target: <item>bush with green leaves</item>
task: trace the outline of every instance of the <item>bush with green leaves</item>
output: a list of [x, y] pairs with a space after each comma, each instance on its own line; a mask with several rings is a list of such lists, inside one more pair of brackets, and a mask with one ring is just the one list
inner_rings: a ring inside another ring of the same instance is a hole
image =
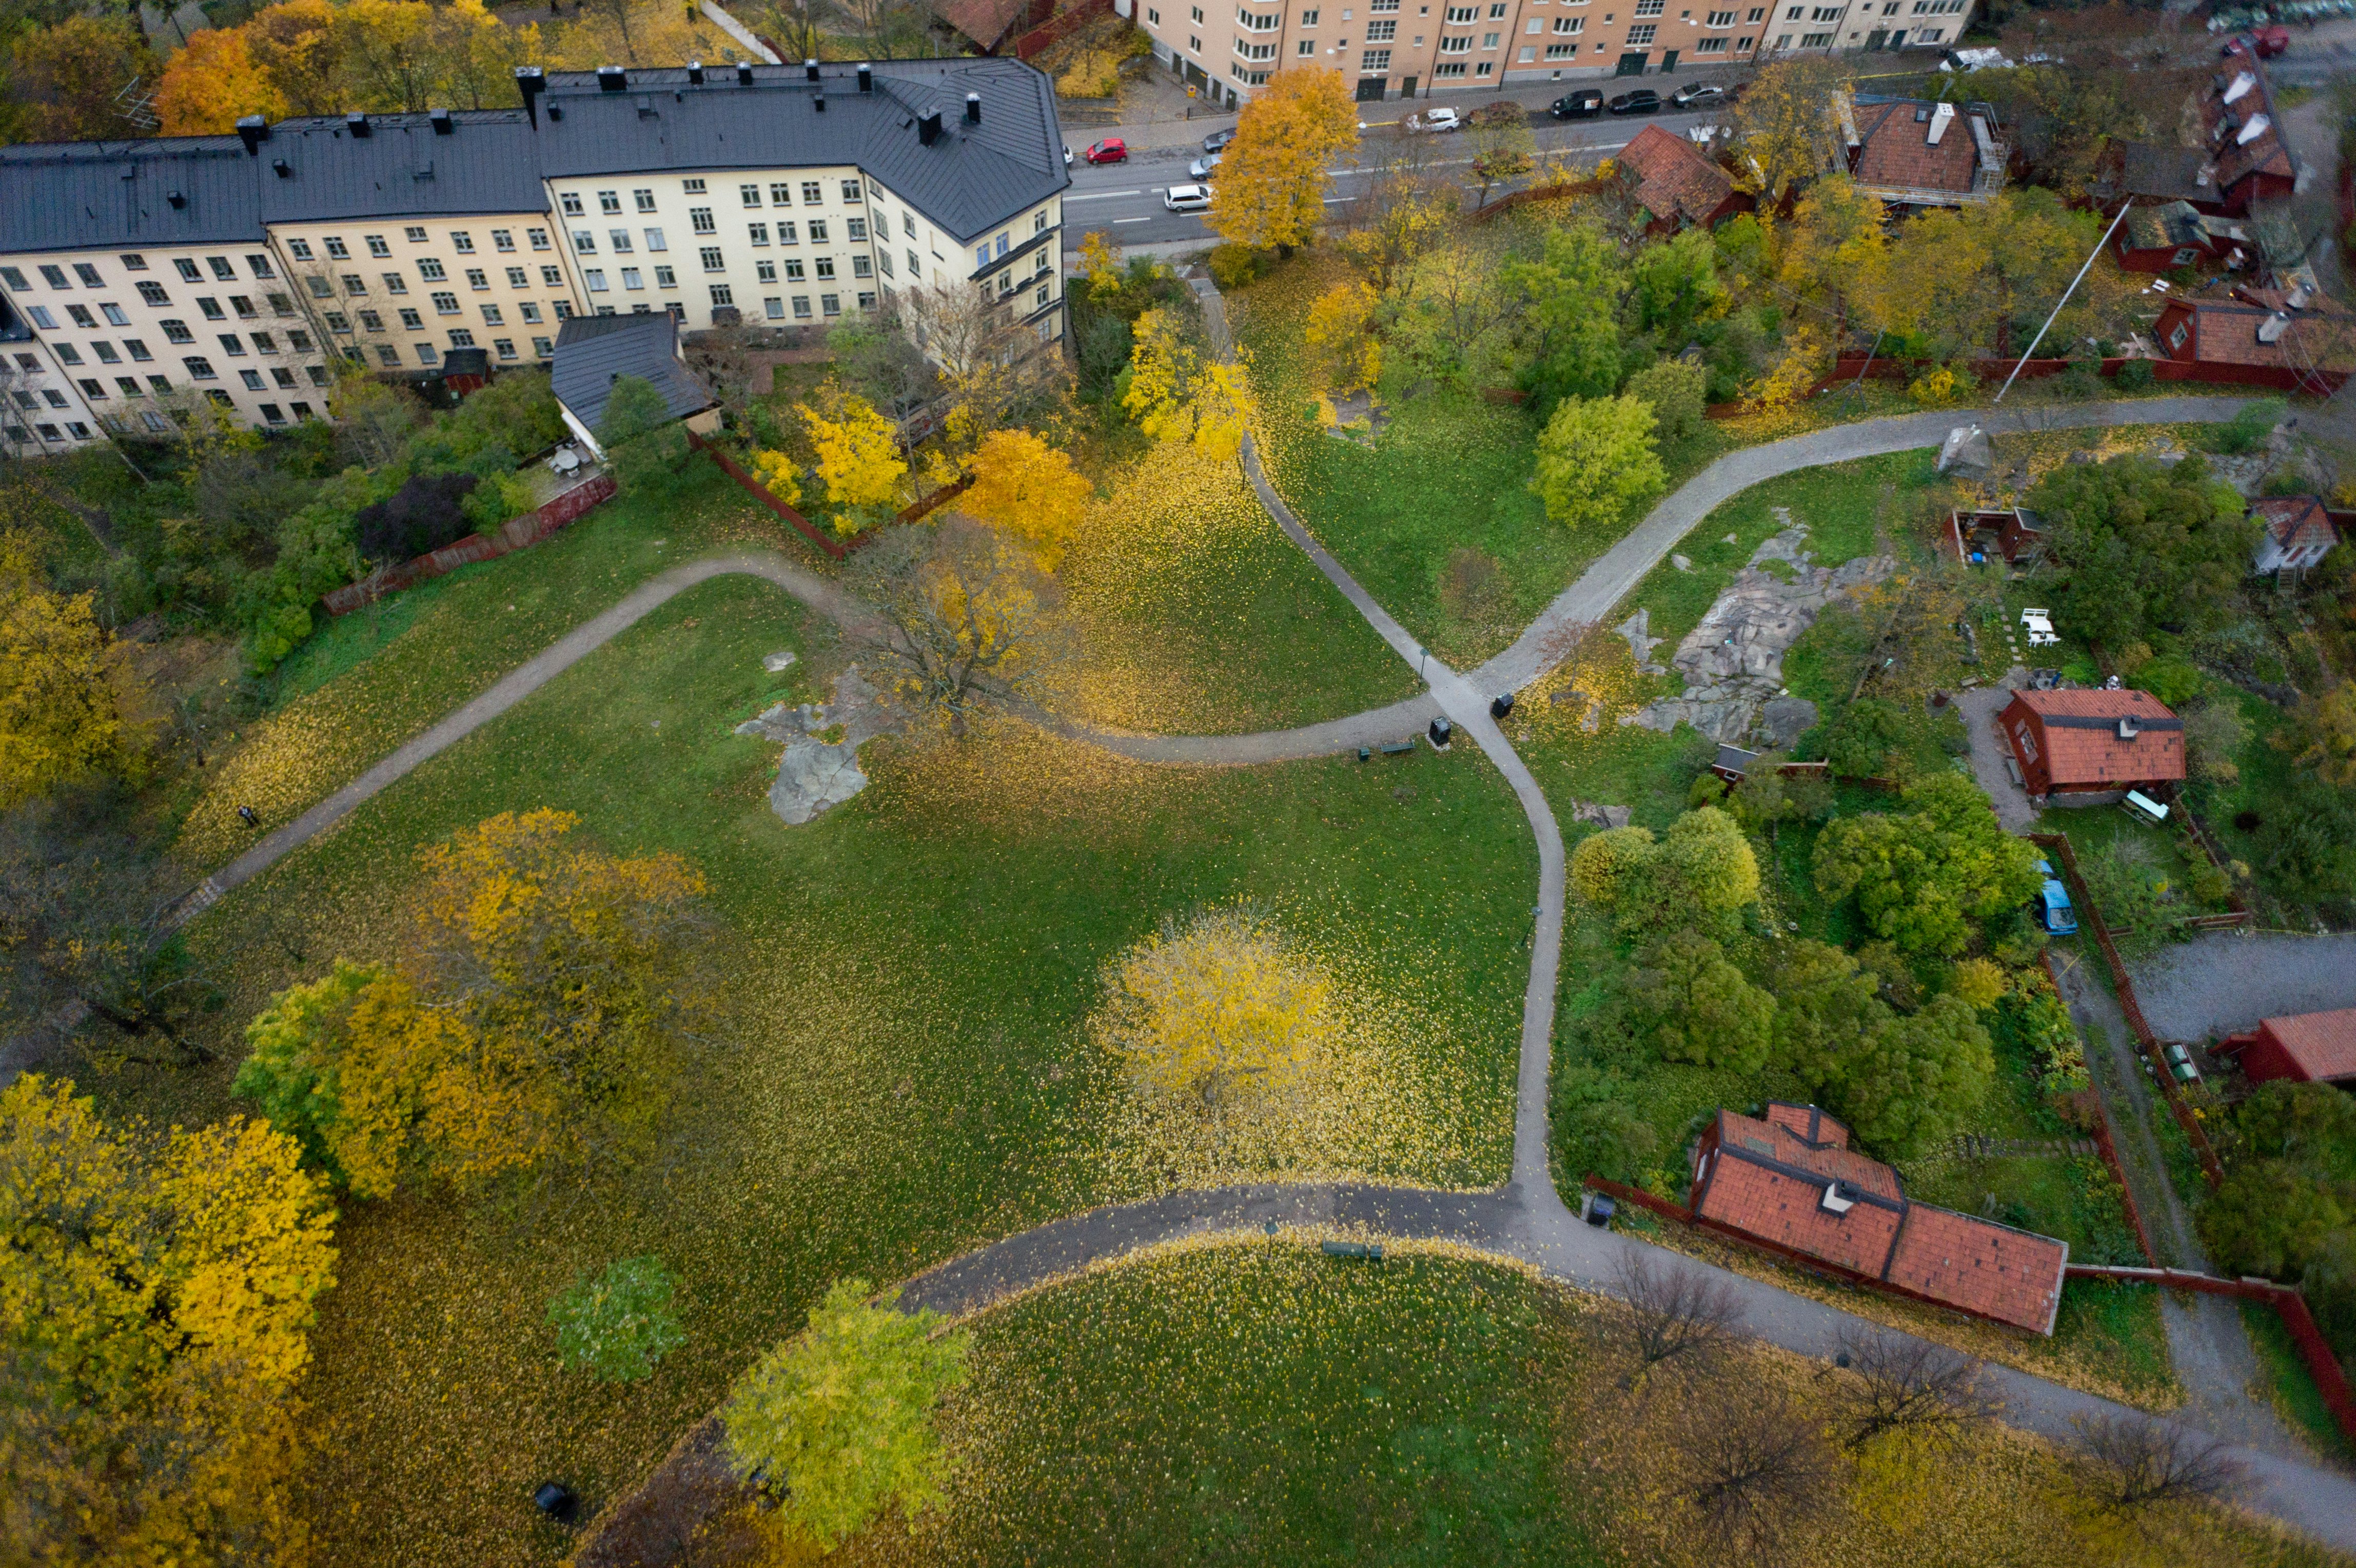
[[2106, 647], [2124, 648], [2163, 628], [2210, 629], [2238, 617], [2256, 532], [2241, 495], [2214, 478], [2197, 455], [2168, 466], [2136, 453], [2099, 464], [2067, 464], [2050, 474], [2031, 491], [2029, 502], [2048, 522], [2051, 555], [2063, 583], [2056, 603], [2059, 616], [2074, 632]]
[[1702, 364], [1681, 360], [1666, 360], [1655, 364], [1630, 378], [1623, 390], [1626, 395], [1641, 401], [1652, 409], [1661, 439], [1679, 441], [1698, 432], [1706, 422], [1707, 370]]
[[1692, 930], [1677, 931], [1646, 945], [1637, 955], [1638, 965], [1622, 981], [1629, 1019], [1636, 1037], [1665, 1060], [1693, 1063], [1747, 1074], [1757, 1072], [1768, 1058], [1775, 1005], [1773, 995], [1751, 984], [1716, 940]]
[[1616, 1070], [1569, 1063], [1557, 1067], [1552, 1086], [1550, 1123], [1560, 1176], [1573, 1186], [1589, 1173], [1631, 1183], [1641, 1181], [1660, 1144], [1656, 1132], [1642, 1117], [1633, 1101], [1631, 1080]]
[[1883, 999], [1878, 978], [1856, 957], [1826, 944], [1805, 940], [1792, 944], [1774, 979], [1773, 1061], [1825, 1100], [1873, 1151], [1888, 1158], [1912, 1158], [1962, 1130], [1985, 1100], [1995, 1069], [1991, 1039], [1974, 1005], [1952, 993], [1933, 998], [1918, 1011], [1902, 1014]]
[[934, 1412], [944, 1395], [966, 1382], [969, 1336], [930, 1310], [903, 1313], [891, 1298], [871, 1302], [867, 1281], [840, 1280], [811, 1310], [807, 1332], [769, 1352], [738, 1384], [722, 1409], [728, 1453], [737, 1474], [783, 1494], [784, 1522], [828, 1550], [896, 1504], [911, 1517], [942, 1497], [951, 1460], [935, 1427]]
[[2287, 404], [2281, 399], [2261, 399], [2245, 405], [2231, 420], [2211, 429], [2210, 445], [2213, 450], [2222, 454], [2241, 455], [2254, 451], [2264, 443], [2285, 415]]
[[1623, 931], [1655, 929], [1669, 924], [1707, 927], [1722, 934], [1732, 932], [1740, 910], [1759, 897], [1760, 875], [1754, 852], [1735, 819], [1717, 807], [1705, 805], [1683, 814], [1660, 839], [1638, 825], [1604, 831], [1581, 840], [1570, 856], [1571, 885], [1582, 899], [1612, 914]]
[[649, 1255], [616, 1261], [594, 1279], [584, 1275], [550, 1302], [547, 1317], [556, 1332], [559, 1354], [568, 1369], [586, 1370], [605, 1382], [631, 1382], [649, 1377], [659, 1359], [686, 1342], [673, 1306], [676, 1283], [659, 1258]]
[[1976, 923], [2027, 902], [2041, 886], [2033, 846], [2003, 832], [1983, 790], [1965, 775], [1950, 771], [1929, 774], [1909, 784], [1902, 792], [1903, 813], [1869, 812], [1834, 819], [1820, 834], [1815, 850], [1814, 878], [1819, 893], [1835, 901], [1853, 898], [1869, 929], [1906, 952], [1954, 956], [1964, 951], [1977, 933]]
[[1903, 757], [1907, 745], [1903, 714], [1895, 703], [1880, 698], [1860, 697], [1844, 706], [1825, 736], [1826, 758], [1837, 777], [1858, 779], [1889, 777], [1893, 769], [1892, 753]]
[[2137, 392], [2150, 389], [2156, 379], [2156, 373], [2149, 360], [2135, 359], [2124, 362], [2113, 377], [2114, 385], [2122, 392]]
[[1564, 398], [1537, 440], [1537, 471], [1529, 486], [1543, 500], [1548, 518], [1573, 528], [1620, 522], [1631, 508], [1656, 497], [1665, 486], [1665, 473], [1658, 456], [1654, 410], [1637, 397]]

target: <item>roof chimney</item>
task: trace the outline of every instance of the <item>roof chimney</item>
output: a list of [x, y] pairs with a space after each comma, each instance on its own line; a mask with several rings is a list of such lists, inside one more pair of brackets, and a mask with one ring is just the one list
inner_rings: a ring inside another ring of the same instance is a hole
[[819, 62], [815, 58], [805, 59], [806, 80], [814, 82], [819, 81]]
[[862, 93], [871, 93], [873, 90], [873, 71], [871, 64], [863, 62], [857, 66], [857, 76], [859, 90]]
[[969, 92], [966, 95], [964, 119], [966, 124], [971, 125], [979, 125], [981, 121], [981, 96], [977, 92]]
[[537, 67], [521, 67], [515, 70], [513, 73], [518, 88], [532, 126], [536, 130], [538, 123], [537, 101], [546, 85], [544, 70]]
[[755, 79], [753, 64], [749, 61], [740, 61], [737, 66], [737, 80], [741, 86], [753, 86]]
[[1952, 103], [1942, 102], [1936, 105], [1932, 115], [1926, 137], [1927, 145], [1937, 146], [1944, 134], [1955, 117], [1955, 110]]
[[356, 139], [366, 139], [372, 134], [369, 116], [363, 112], [352, 112], [346, 115], [346, 126], [350, 135]]
[[258, 157], [260, 145], [270, 138], [270, 127], [266, 118], [259, 114], [241, 117], [236, 121], [236, 130], [249, 156]]
[[814, 103], [815, 112], [820, 113], [826, 113], [826, 98], [822, 90], [816, 96]]
[[288, 162], [283, 158], [274, 158], [271, 166], [276, 177], [283, 179], [291, 177], [293, 171]]
[[184, 193], [178, 190], [168, 191], [166, 198], [168, 206], [177, 210], [185, 209], [187, 204], [187, 199]]
[[2123, 714], [2119, 717], [2116, 734], [2122, 741], [2133, 741], [2141, 732], [2134, 714]]
[[618, 66], [605, 66], [597, 69], [596, 75], [601, 91], [616, 92], [626, 91], [627, 83], [626, 70]]
[[701, 85], [705, 80], [704, 65], [699, 60], [689, 60], [686, 67], [688, 82]]
[[920, 145], [929, 146], [938, 139], [942, 131], [942, 113], [938, 109], [926, 111], [918, 119], [917, 124]]
[[429, 119], [434, 134], [446, 136], [453, 134], [455, 127], [452, 112], [444, 107], [429, 111]]

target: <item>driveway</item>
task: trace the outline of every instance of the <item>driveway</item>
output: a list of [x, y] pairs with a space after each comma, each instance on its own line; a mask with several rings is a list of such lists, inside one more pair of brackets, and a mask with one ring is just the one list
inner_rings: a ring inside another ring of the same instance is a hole
[[2264, 1017], [2356, 1006], [2356, 934], [2309, 936], [2216, 932], [2166, 948], [2150, 959], [2131, 966], [2137, 998], [2154, 1032], [2164, 1039], [2192, 1041], [2247, 1031]]
[[2017, 666], [2008, 671], [2001, 685], [1957, 693], [1954, 702], [1965, 725], [1969, 737], [1974, 777], [1989, 796], [2001, 826], [2008, 833], [2024, 834], [2035, 828], [2038, 813], [2022, 787], [2014, 783], [2005, 765], [2009, 750], [1996, 728], [1997, 716], [2011, 699], [2015, 682], [2027, 682], [2027, 671]]

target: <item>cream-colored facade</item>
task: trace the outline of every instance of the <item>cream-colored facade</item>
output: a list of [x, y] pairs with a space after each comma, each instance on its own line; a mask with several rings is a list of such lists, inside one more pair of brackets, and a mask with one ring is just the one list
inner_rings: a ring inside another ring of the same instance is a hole
[[323, 413], [331, 379], [318, 336], [296, 302], [285, 271], [258, 233], [247, 242], [140, 250], [115, 248], [0, 256], [0, 285], [75, 385], [91, 416], [107, 425], [148, 437], [168, 435], [174, 410], [195, 395], [228, 408], [241, 424], [273, 428]]
[[552, 358], [558, 324], [583, 304], [551, 214], [541, 211], [401, 220], [330, 220], [270, 224], [270, 241], [319, 336], [351, 363], [375, 371], [424, 373], [437, 371], [453, 348], [482, 348], [495, 370], [545, 363]]
[[[52, 352], [11, 309], [0, 304], [0, 448], [14, 459], [55, 455], [104, 439], [104, 427], [92, 411], [80, 381], [59, 364]], [[102, 381], [98, 387], [102, 402], [106, 394]]]

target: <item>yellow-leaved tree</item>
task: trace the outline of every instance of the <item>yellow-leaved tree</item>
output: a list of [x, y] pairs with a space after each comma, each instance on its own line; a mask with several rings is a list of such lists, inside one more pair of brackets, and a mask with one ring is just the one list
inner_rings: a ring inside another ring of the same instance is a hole
[[1121, 250], [1103, 230], [1090, 231], [1084, 236], [1077, 260], [1079, 272], [1087, 280], [1092, 295], [1109, 292], [1119, 287], [1123, 265]]
[[241, 116], [260, 114], [275, 121], [289, 113], [289, 102], [265, 69], [255, 59], [242, 29], [209, 28], [198, 33], [172, 60], [157, 91], [155, 106], [164, 135], [226, 134]]
[[0, 1471], [8, 1477], [5, 1530], [11, 1560], [28, 1563], [209, 1564], [280, 1560], [303, 1545], [288, 1497], [302, 1455], [291, 1391], [307, 1365], [314, 1302], [334, 1281], [333, 1218], [321, 1183], [300, 1168], [294, 1141], [241, 1116], [202, 1130], [106, 1127], [70, 1082], [27, 1073], [0, 1093], [0, 1352], [9, 1367], [8, 1398], [0, 1401]]
[[1372, 329], [1372, 317], [1379, 297], [1366, 282], [1354, 281], [1334, 285], [1312, 304], [1303, 329], [1305, 342], [1317, 351], [1326, 383], [1334, 391], [1346, 392], [1371, 386], [1381, 373], [1381, 347]]
[[708, 1010], [701, 876], [669, 853], [621, 858], [573, 836], [577, 816], [542, 810], [494, 816], [424, 854], [425, 885], [397, 967], [339, 964], [328, 978], [281, 993], [248, 1029], [251, 1054], [234, 1087], [312, 1152], [333, 1178], [361, 1197], [384, 1197], [412, 1175], [474, 1190], [511, 1173], [581, 1169], [644, 1154]]
[[491, 16], [481, 0], [353, 0], [339, 5], [323, 0], [288, 0], [261, 11], [239, 28], [214, 30], [173, 56], [158, 87], [157, 106], [166, 134], [228, 131], [239, 113], [320, 113], [356, 110], [417, 113], [436, 106], [473, 109], [512, 106], [516, 66], [550, 63], [535, 23], [508, 27]]
[[1044, 567], [1052, 571], [1086, 513], [1094, 489], [1074, 467], [1069, 456], [1026, 429], [996, 430], [982, 441], [969, 464], [973, 481], [958, 504], [973, 517], [1030, 542]]
[[830, 381], [819, 391], [817, 406], [796, 404], [817, 453], [816, 473], [825, 484], [827, 499], [840, 509], [832, 521], [838, 532], [848, 535], [880, 521], [889, 513], [909, 467], [897, 445], [895, 426], [865, 400]]
[[800, 499], [799, 469], [789, 455], [766, 448], [755, 450], [751, 455], [750, 469], [755, 478], [778, 500], [788, 506], [795, 506]]
[[1271, 924], [1247, 908], [1202, 911], [1184, 920], [1171, 920], [1113, 962], [1104, 978], [1108, 998], [1100, 1026], [1139, 1085], [1151, 1093], [1178, 1101], [1210, 1119], [1282, 1103], [1321, 1069], [1335, 1032], [1331, 983], [1317, 964], [1292, 950]]
[[1189, 439], [1198, 451], [1223, 461], [1235, 459], [1256, 411], [1256, 402], [1242, 367], [1205, 361], [1173, 314], [1157, 307], [1143, 313], [1135, 325], [1129, 388], [1123, 394], [1123, 407], [1155, 441]]
[[1777, 208], [1794, 188], [1823, 175], [1837, 128], [1837, 94], [1846, 89], [1847, 72], [1837, 62], [1823, 57], [1778, 60], [1761, 69], [1744, 93], [1730, 106], [1737, 183], [1759, 197], [1762, 209]]
[[1284, 249], [1309, 243], [1322, 220], [1325, 169], [1332, 158], [1356, 145], [1356, 106], [1340, 72], [1317, 67], [1300, 67], [1276, 72], [1245, 106], [1214, 178], [1214, 200], [1207, 220], [1223, 240], [1258, 249]]
[[[123, 677], [110, 658], [106, 635], [96, 622], [91, 594], [67, 596], [49, 591], [40, 571], [37, 546], [29, 532], [0, 530], [0, 811], [87, 774], [121, 768], [136, 758], [135, 736], [123, 716]], [[21, 491], [8, 499], [12, 507], [37, 504], [36, 499]]]
[[883, 531], [847, 565], [843, 585], [878, 612], [874, 619], [849, 629], [872, 671], [887, 682], [905, 708], [938, 716], [956, 737], [967, 734], [969, 715], [984, 703], [1024, 696], [1068, 653], [1070, 627], [1061, 615], [1061, 591], [1027, 544], [960, 512], [946, 512], [937, 525], [902, 524]]

